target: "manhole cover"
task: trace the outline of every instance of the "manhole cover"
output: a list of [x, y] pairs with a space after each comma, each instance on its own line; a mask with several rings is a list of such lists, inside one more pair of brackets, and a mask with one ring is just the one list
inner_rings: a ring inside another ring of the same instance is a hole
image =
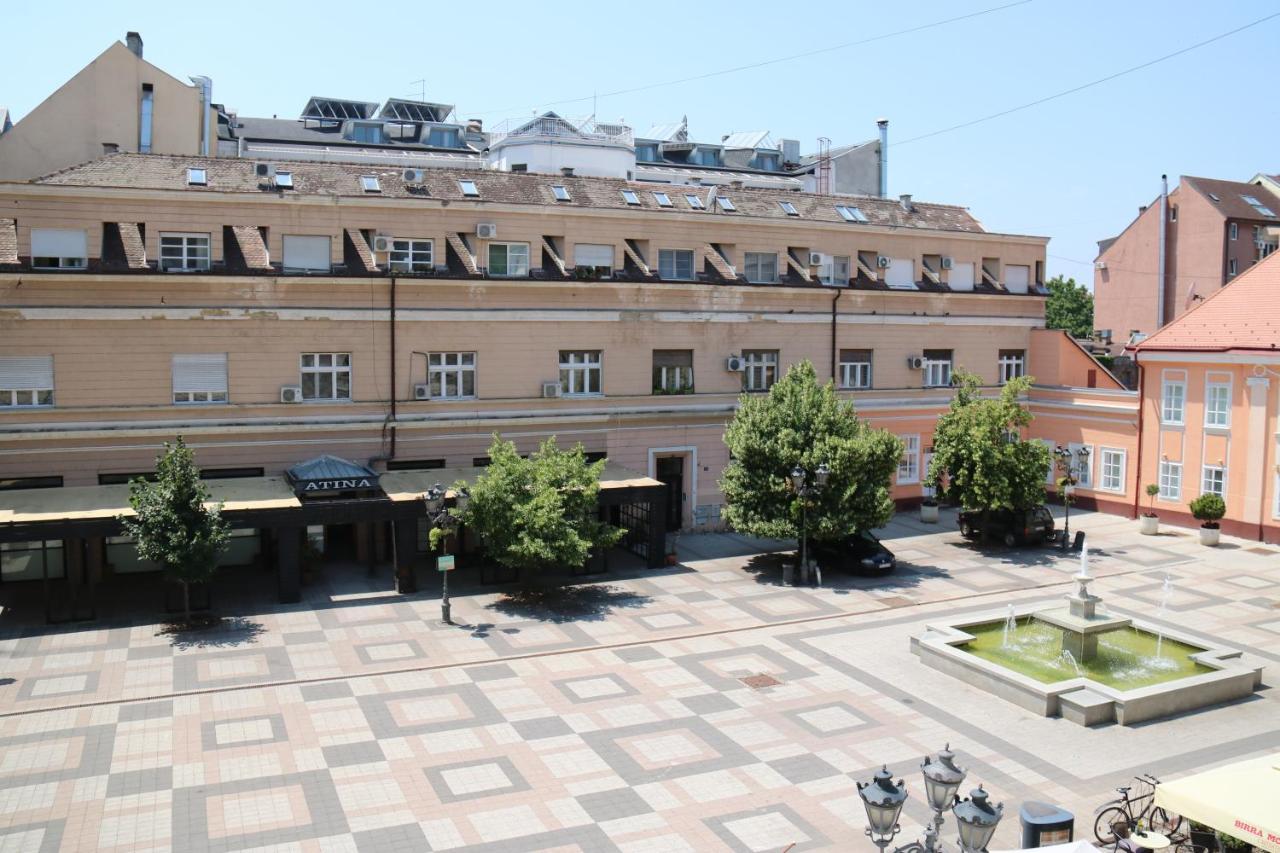
[[757, 690], [781, 685], [780, 681], [772, 676], [767, 674], [759, 674], [744, 677], [740, 679], [746, 686]]
[[1249, 547], [1251, 548], [1244, 549], [1249, 553], [1260, 555], [1268, 556], [1280, 553], [1272, 549], [1264, 547]]

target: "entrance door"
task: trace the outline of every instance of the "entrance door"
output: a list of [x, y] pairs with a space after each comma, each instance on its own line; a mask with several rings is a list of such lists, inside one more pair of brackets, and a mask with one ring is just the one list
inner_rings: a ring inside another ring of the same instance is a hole
[[671, 531], [678, 530], [682, 527], [684, 494], [683, 490], [684, 468], [684, 456], [672, 456], [668, 457], [660, 457], [655, 460], [655, 478], [667, 486], [667, 507], [666, 530]]

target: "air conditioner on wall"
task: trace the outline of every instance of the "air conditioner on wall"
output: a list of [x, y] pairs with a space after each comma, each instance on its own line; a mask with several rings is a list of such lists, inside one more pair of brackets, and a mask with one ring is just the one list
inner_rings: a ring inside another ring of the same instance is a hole
[[890, 266], [891, 262], [890, 258], [882, 255], [877, 255], [877, 266], [882, 269], [888, 268]]
[[921, 356], [912, 355], [907, 357], [907, 365], [909, 369], [916, 370], [921, 370], [924, 366], [924, 358]]
[[495, 239], [497, 236], [497, 231], [496, 224], [492, 223], [481, 223], [476, 226], [476, 236], [481, 239]]
[[561, 384], [557, 381], [544, 381], [541, 386], [542, 392], [541, 396], [544, 398], [557, 398], [561, 396]]
[[375, 234], [373, 242], [373, 252], [382, 253], [390, 252], [393, 247], [393, 237], [386, 234]]
[[730, 372], [743, 372], [746, 366], [745, 361], [742, 357], [734, 355], [727, 358], [726, 365], [726, 370]]
[[941, 269], [946, 270], [952, 269], [953, 265], [953, 258], [949, 256], [941, 256]]
[[809, 257], [808, 266], [821, 266], [823, 262], [823, 255], [819, 252], [809, 252]]
[[288, 385], [280, 387], [280, 403], [300, 403], [302, 400], [302, 388], [298, 385]]
[[254, 166], [254, 173], [257, 177], [264, 178], [269, 178], [275, 175], [276, 167], [274, 163], [258, 162]]
[[414, 399], [419, 401], [431, 399], [430, 388], [429, 384], [414, 384]]
[[405, 169], [403, 173], [403, 179], [405, 183], [420, 184], [424, 182], [425, 178], [425, 170], [421, 169]]

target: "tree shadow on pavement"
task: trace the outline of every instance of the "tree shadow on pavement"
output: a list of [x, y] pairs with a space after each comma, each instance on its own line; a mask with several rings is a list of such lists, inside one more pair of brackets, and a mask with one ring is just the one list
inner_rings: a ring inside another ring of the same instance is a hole
[[486, 607], [508, 616], [513, 616], [535, 621], [558, 623], [582, 621], [600, 621], [606, 618], [616, 609], [634, 609], [649, 605], [653, 600], [650, 596], [607, 584], [596, 585], [537, 587], [510, 591]]
[[233, 648], [238, 646], [255, 644], [265, 629], [262, 623], [241, 617], [221, 618], [208, 624], [186, 628], [175, 623], [158, 632], [169, 636], [171, 645], [174, 649], [207, 648]]
[[[899, 560], [897, 567], [892, 573], [881, 575], [856, 575], [851, 573], [826, 571], [822, 573], [822, 587], [838, 594], [875, 589], [886, 589], [901, 590], [917, 587], [929, 580], [951, 578], [951, 573], [944, 569], [927, 565], [919, 565]], [[783, 581], [785, 564], [795, 562], [795, 555], [786, 553], [757, 554], [742, 566], [744, 573], [752, 576], [758, 584], [783, 588], [788, 588]], [[816, 588], [816, 583], [813, 587], [798, 585], [793, 588], [800, 590]]]

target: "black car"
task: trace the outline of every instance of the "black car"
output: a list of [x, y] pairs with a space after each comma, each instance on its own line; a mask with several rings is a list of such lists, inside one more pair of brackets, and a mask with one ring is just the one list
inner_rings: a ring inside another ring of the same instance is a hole
[[896, 567], [896, 557], [870, 532], [858, 532], [836, 542], [817, 542], [813, 544], [814, 555], [821, 569], [826, 572], [844, 572], [862, 575], [881, 575], [891, 573]]
[[[1039, 505], [1026, 510], [995, 509], [988, 511], [986, 521], [986, 538], [1001, 540], [1007, 547], [1014, 547], [1020, 544], [1041, 544], [1054, 538], [1055, 526], [1053, 516], [1045, 505]], [[959, 516], [960, 533], [967, 539], [981, 539], [983, 535], [983, 510], [962, 510]]]

